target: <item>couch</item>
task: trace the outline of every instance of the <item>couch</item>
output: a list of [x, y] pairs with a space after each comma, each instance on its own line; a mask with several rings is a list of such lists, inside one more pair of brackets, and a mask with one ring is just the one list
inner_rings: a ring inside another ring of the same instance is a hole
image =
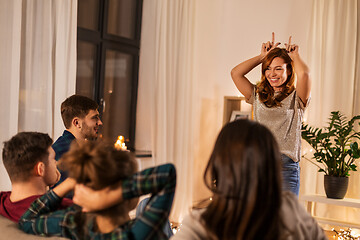
[[66, 240], [66, 238], [56, 237], [44, 237], [27, 234], [22, 231], [19, 229], [17, 224], [6, 218], [0, 215], [0, 240], [43, 240], [47, 239], [54, 240]]

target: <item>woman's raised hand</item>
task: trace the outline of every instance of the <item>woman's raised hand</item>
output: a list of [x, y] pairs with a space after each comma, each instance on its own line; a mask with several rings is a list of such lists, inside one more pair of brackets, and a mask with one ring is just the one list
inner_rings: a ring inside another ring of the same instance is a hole
[[262, 58], [266, 56], [269, 51], [275, 48], [279, 45], [280, 45], [280, 42], [275, 43], [275, 35], [273, 31], [272, 34], [272, 40], [271, 42], [269, 41], [265, 43], [262, 44], [261, 50], [261, 54], [259, 54], [263, 57]]
[[299, 49], [298, 45], [294, 44], [291, 44], [292, 36], [289, 37], [289, 42], [286, 44], [285, 42], [285, 46], [288, 53], [291, 58], [292, 60], [294, 56], [298, 55], [298, 49]]

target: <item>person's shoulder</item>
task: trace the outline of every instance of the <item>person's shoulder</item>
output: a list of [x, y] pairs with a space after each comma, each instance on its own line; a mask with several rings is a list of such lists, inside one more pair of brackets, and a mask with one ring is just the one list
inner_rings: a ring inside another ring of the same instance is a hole
[[10, 197], [11, 191], [1, 191], [0, 194], [0, 199], [9, 198]]
[[75, 139], [75, 136], [70, 132], [66, 130], [64, 130], [63, 134], [59, 137], [58, 138], [54, 143], [53, 146], [57, 146], [65, 144], [70, 144], [68, 143]]
[[13, 202], [13, 204], [18, 205], [20, 205], [18, 206], [22, 205], [28, 208], [33, 201], [42, 196], [43, 195], [33, 195], [29, 196], [23, 199], [16, 202]]
[[10, 196], [11, 192], [9, 191], [1, 191], [0, 194], [0, 215], [2, 211], [2, 210], [6, 208], [5, 207], [6, 203], [10, 202]]
[[290, 192], [284, 192], [282, 196], [281, 216], [283, 228], [282, 229], [282, 234], [287, 237], [284, 239], [326, 239], [322, 229], [317, 223], [315, 219], [307, 213], [304, 207], [299, 202], [297, 196]]
[[66, 130], [65, 130], [62, 136], [61, 136], [53, 143], [52, 147], [56, 154], [55, 158], [56, 160], [60, 159], [61, 156], [70, 149], [70, 146], [73, 140], [75, 140], [75, 139], [74, 135], [70, 132]]
[[307, 108], [309, 104], [311, 99], [311, 94], [309, 97], [306, 102], [303, 102], [301, 98], [298, 95], [296, 91], [297, 90], [292, 91], [294, 92], [294, 98], [298, 103], [301, 109], [303, 109]]
[[10, 201], [10, 196], [11, 192], [6, 192], [3, 194], [1, 194], [0, 201], [0, 214], [8, 218], [13, 221], [17, 222], [29, 207], [33, 201], [39, 197], [41, 195], [33, 195], [15, 202]]
[[287, 191], [284, 191], [282, 194], [282, 209], [284, 212], [291, 211], [296, 211], [301, 205], [299, 204], [297, 196], [291, 192]]

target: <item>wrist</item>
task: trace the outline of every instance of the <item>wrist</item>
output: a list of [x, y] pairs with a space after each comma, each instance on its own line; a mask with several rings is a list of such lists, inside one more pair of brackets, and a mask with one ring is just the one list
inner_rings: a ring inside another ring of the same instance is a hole
[[300, 55], [297, 53], [291, 53], [293, 54], [289, 54], [291, 58], [293, 61], [299, 59], [300, 59]]
[[54, 193], [55, 193], [60, 197], [62, 198], [68, 193], [74, 189], [76, 182], [75, 180], [71, 178], [67, 178], [66, 180], [57, 186], [53, 189]]
[[258, 64], [262, 63], [266, 55], [267, 54], [262, 54], [258, 55]]

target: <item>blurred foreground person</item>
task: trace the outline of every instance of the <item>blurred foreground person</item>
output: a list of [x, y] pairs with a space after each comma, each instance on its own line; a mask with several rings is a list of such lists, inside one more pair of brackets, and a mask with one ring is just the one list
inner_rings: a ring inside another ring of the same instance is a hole
[[224, 126], [218, 137], [204, 174], [205, 185], [213, 192], [212, 199], [205, 209], [193, 210], [191, 214], [184, 219], [179, 232], [171, 239], [206, 239], [227, 240], [232, 239], [236, 240], [271, 239], [327, 239], [317, 223], [298, 202], [296, 195], [290, 192], [282, 191], [281, 180], [281, 166], [280, 153], [276, 142], [270, 131], [265, 127], [257, 122], [246, 120], [237, 120]]

